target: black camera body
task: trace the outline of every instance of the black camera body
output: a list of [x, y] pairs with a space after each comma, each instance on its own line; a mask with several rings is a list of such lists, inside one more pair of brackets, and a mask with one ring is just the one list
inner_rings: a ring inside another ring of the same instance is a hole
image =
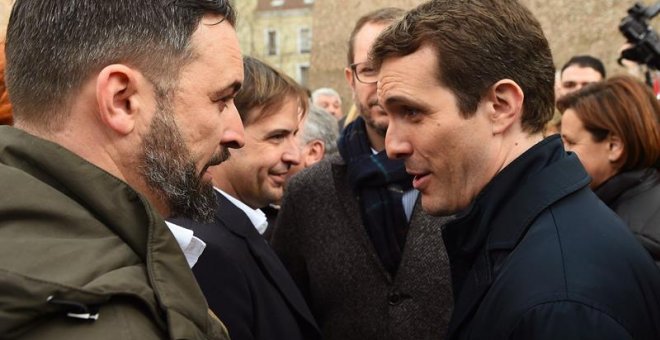
[[619, 59], [627, 59], [641, 64], [645, 64], [650, 68], [660, 71], [660, 38], [656, 32], [649, 26], [648, 22], [660, 12], [660, 3], [645, 8], [641, 3], [637, 3], [628, 10], [628, 15], [623, 18], [619, 26], [619, 30], [626, 38], [632, 47], [623, 51]]

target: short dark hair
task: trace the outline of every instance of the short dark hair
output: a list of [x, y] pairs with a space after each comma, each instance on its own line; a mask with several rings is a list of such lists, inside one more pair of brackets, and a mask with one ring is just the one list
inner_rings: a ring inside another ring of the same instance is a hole
[[232, 25], [236, 24], [235, 13], [228, 0], [114, 0], [110, 1], [88, 0], [16, 0], [9, 21], [6, 40], [6, 55], [7, 61], [6, 78], [15, 116], [19, 120], [42, 126], [53, 126], [65, 119], [64, 107], [74, 93], [90, 75], [113, 63], [123, 63], [137, 68], [157, 86], [173, 87], [178, 77], [180, 67], [196, 57], [190, 46], [191, 35], [196, 31], [202, 17], [207, 14], [219, 14]]
[[378, 9], [364, 15], [358, 19], [350, 35], [348, 43], [348, 51], [347, 55], [348, 65], [354, 64], [354, 43], [355, 37], [362, 27], [369, 23], [384, 24], [390, 24], [401, 18], [406, 13], [403, 9], [391, 7], [384, 8]]
[[432, 46], [437, 54], [437, 78], [440, 84], [447, 87], [456, 95], [459, 108], [464, 118], [469, 118], [476, 112], [478, 104], [489, 88], [501, 79], [511, 79], [521, 87], [524, 93], [522, 129], [533, 134], [542, 131], [547, 121], [552, 117], [554, 108], [554, 66], [550, 49], [539, 23], [528, 9], [515, 0], [473, 0], [469, 1], [435, 0], [420, 5], [407, 13], [403, 19], [382, 33], [372, 47], [371, 59], [378, 70], [384, 59], [412, 54], [425, 44]]
[[603, 141], [611, 134], [615, 134], [622, 140], [624, 147], [621, 165], [621, 171], [639, 170], [651, 167], [658, 167], [660, 156], [660, 105], [650, 88], [640, 81], [630, 76], [616, 76], [604, 81], [590, 84], [579, 90], [568, 94], [560, 98], [557, 103], [558, 110], [563, 113], [568, 109], [572, 109], [583, 124], [586, 130], [590, 132], [592, 139], [597, 142]]
[[564, 65], [561, 69], [561, 74], [563, 74], [564, 70], [569, 67], [575, 65], [584, 68], [586, 67], [591, 68], [598, 72], [604, 80], [606, 77], [606, 73], [604, 65], [601, 60], [591, 56], [587, 55], [578, 55], [574, 56], [567, 62]]
[[[248, 56], [244, 56], [243, 60], [244, 72], [244, 82], [234, 101], [243, 122], [247, 126], [269, 115], [278, 111], [284, 103], [284, 98], [291, 97], [298, 101], [299, 107], [303, 115], [307, 112], [309, 105], [309, 101], [306, 89], [300, 85], [290, 77], [262, 61], [256, 58]], [[259, 108], [259, 114], [255, 115], [252, 110], [256, 108]]]

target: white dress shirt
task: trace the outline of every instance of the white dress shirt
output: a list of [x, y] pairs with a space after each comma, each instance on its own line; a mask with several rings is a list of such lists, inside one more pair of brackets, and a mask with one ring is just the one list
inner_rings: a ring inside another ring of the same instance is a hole
[[194, 266], [198, 259], [201, 255], [206, 246], [205, 242], [193, 235], [193, 231], [189, 229], [181, 227], [171, 222], [165, 221], [166, 224], [174, 236], [177, 242], [182, 250], [190, 268]]
[[215, 189], [224, 196], [237, 207], [243, 211], [247, 216], [259, 233], [259, 234], [263, 234], [266, 230], [268, 226], [267, 218], [265, 214], [259, 209], [253, 209], [244, 203], [221, 190], [217, 188]]

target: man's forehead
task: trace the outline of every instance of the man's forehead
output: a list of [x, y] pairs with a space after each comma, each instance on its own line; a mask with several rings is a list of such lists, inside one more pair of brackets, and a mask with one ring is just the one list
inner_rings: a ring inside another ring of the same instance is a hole
[[[385, 23], [373, 22], [368, 22], [359, 30], [356, 36], [354, 43], [354, 58], [359, 54], [363, 54], [366, 56], [373, 43], [381, 32], [386, 29], [389, 25]], [[356, 60], [355, 62], [360, 62]]]
[[562, 81], [598, 81], [602, 80], [601, 74], [596, 70], [592, 68], [587, 66], [583, 67], [578, 65], [571, 65], [565, 69], [562, 73]]
[[335, 96], [336, 95], [326, 94], [322, 94], [317, 97], [320, 100], [339, 100], [339, 97]]

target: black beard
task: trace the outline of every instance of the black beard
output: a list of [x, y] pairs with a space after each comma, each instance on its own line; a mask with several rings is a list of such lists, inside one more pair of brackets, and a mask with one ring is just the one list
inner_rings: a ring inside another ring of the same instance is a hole
[[228, 150], [224, 149], [213, 157], [205, 167], [201, 174], [197, 173], [195, 163], [174, 121], [171, 107], [163, 107], [162, 103], [167, 100], [160, 99], [158, 108], [151, 123], [149, 130], [142, 142], [139, 171], [150, 188], [163, 196], [170, 210], [172, 217], [178, 216], [186, 217], [200, 223], [212, 222], [217, 204], [211, 181], [202, 180], [202, 175], [208, 166], [218, 164], [227, 159], [229, 154]]

